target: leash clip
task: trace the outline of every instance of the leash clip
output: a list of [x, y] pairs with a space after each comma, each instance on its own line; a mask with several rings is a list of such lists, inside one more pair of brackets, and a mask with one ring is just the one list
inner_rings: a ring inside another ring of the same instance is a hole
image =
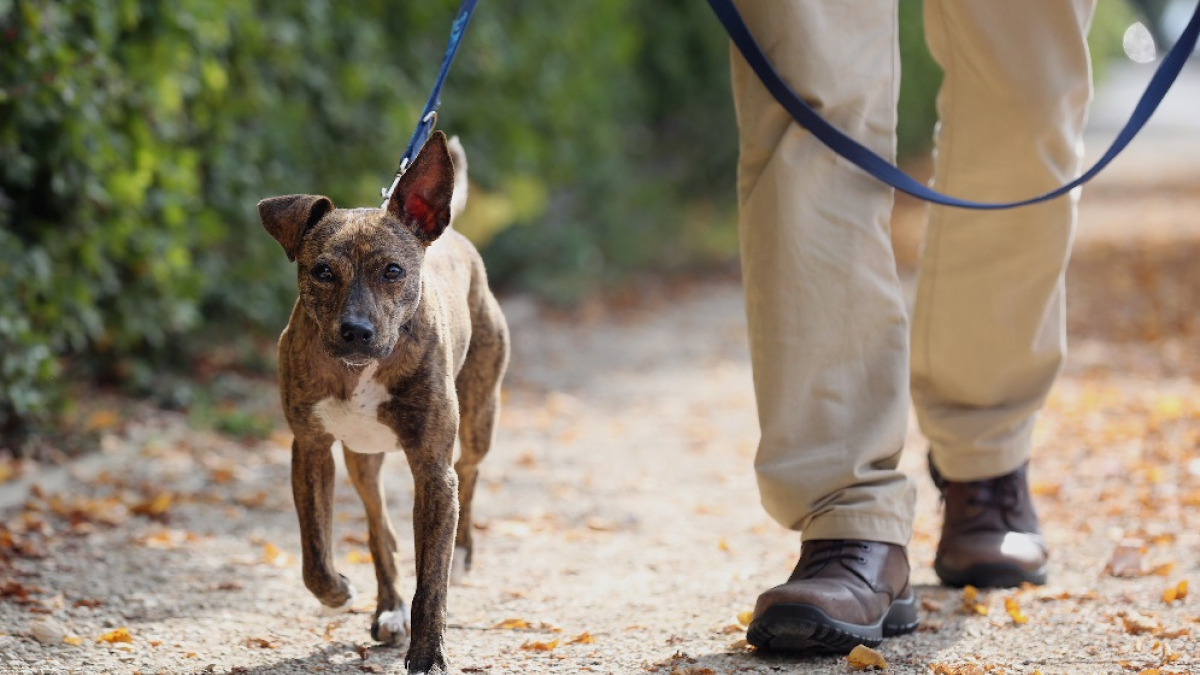
[[[418, 125], [418, 131], [413, 140], [420, 138], [422, 147], [433, 129], [437, 125], [438, 114], [436, 110], [430, 110], [421, 120]], [[406, 154], [402, 159], [398, 170], [393, 181], [389, 187], [380, 189], [384, 201], [380, 208], [385, 208], [400, 180], [411, 162], [411, 158]], [[415, 152], [419, 152], [421, 148], [417, 148]]]

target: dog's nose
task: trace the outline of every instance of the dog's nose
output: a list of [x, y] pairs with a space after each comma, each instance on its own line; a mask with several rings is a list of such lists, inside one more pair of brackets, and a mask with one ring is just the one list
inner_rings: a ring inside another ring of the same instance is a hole
[[363, 345], [369, 344], [374, 335], [374, 328], [369, 322], [355, 321], [345, 321], [341, 327], [341, 336], [346, 343], [359, 343]]

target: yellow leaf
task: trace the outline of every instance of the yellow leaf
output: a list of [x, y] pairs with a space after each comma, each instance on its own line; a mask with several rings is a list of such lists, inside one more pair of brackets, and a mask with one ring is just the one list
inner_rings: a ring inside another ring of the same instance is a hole
[[263, 548], [263, 554], [262, 559], [266, 564], [279, 567], [286, 566], [289, 561], [289, 555], [270, 542], [264, 542], [262, 546]]
[[588, 632], [586, 631], [570, 640], [568, 644], [595, 644], [595, 638]]
[[741, 626], [746, 627], [750, 624], [753, 618], [753, 611], [745, 611], [737, 614], [737, 621]]
[[971, 585], [964, 586], [962, 601], [964, 610], [981, 615], [987, 615], [989, 611], [988, 607], [980, 596], [978, 589]]
[[1015, 624], [1026, 624], [1029, 620], [1028, 616], [1024, 615], [1019, 606], [1017, 599], [1014, 597], [1005, 598], [1005, 609]]
[[493, 628], [502, 629], [525, 629], [529, 628], [529, 624], [525, 620], [518, 618], [509, 618], [493, 626]]
[[520, 646], [521, 650], [546, 652], [551, 651], [556, 648], [558, 644], [558, 639], [548, 642], [541, 642], [527, 641]]
[[353, 564], [369, 564], [373, 562], [373, 558], [371, 553], [356, 549], [354, 549], [347, 552], [346, 557], [347, 562]]
[[849, 666], [858, 670], [866, 670], [874, 668], [885, 669], [888, 667], [886, 660], [876, 651], [860, 644], [853, 648], [853, 649], [846, 658]]
[[11, 463], [5, 460], [0, 460], [0, 483], [3, 483], [13, 477], [16, 473]]
[[132, 643], [133, 639], [126, 626], [122, 627], [106, 633], [97, 638], [96, 642], [119, 643]]
[[172, 499], [169, 493], [159, 493], [151, 499], [142, 502], [132, 507], [130, 511], [135, 514], [151, 517], [155, 517], [163, 515], [169, 509]]
[[720, 538], [717, 545], [718, 550], [725, 552], [729, 552], [730, 548], [727, 542], [724, 538]]
[[1177, 600], [1183, 600], [1188, 595], [1188, 581], [1185, 579], [1172, 586], [1168, 587], [1163, 593], [1162, 598], [1165, 603], [1170, 604]]
[[69, 634], [64, 636], [62, 641], [66, 644], [73, 646], [80, 646], [84, 643], [80, 636], [73, 634]]

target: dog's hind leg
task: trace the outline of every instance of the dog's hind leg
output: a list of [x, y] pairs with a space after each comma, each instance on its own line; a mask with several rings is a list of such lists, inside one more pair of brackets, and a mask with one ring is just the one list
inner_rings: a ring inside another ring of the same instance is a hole
[[453, 582], [460, 583], [471, 566], [473, 551], [472, 524], [472, 505], [478, 474], [478, 465], [487, 454], [494, 440], [500, 405], [500, 383], [507, 364], [509, 348], [507, 329], [497, 306], [494, 315], [499, 321], [473, 336], [466, 360], [456, 380], [456, 388], [459, 400], [460, 416], [459, 434], [460, 456], [454, 466], [459, 482], [459, 516], [455, 544], [455, 553], [451, 577]]
[[378, 590], [378, 601], [371, 627], [372, 639], [389, 644], [397, 644], [406, 640], [411, 631], [411, 620], [409, 610], [400, 593], [398, 581], [396, 536], [387, 511], [381, 473], [385, 454], [360, 454], [345, 446], [344, 454], [349, 476], [365, 508], [368, 525], [369, 545], [375, 568]]

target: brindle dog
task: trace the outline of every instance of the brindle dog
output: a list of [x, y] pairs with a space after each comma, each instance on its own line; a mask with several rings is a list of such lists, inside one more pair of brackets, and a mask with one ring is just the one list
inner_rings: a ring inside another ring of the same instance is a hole
[[[304, 581], [308, 589], [327, 607], [346, 610], [354, 602], [355, 588], [334, 569], [331, 527], [335, 468], [330, 446], [340, 439], [350, 478], [365, 506], [378, 587], [378, 603], [371, 628], [372, 638], [396, 645], [412, 634], [405, 661], [410, 673], [444, 672], [447, 667], [444, 645], [447, 591], [453, 557], [455, 572], [469, 568], [472, 554], [471, 509], [478, 465], [492, 444], [498, 412], [500, 383], [509, 357], [509, 335], [500, 307], [490, 291], [481, 258], [466, 238], [447, 227], [466, 201], [466, 164], [460, 145], [436, 131], [403, 176], [384, 209], [338, 209], [324, 196], [294, 195], [264, 199], [258, 206], [262, 224], [298, 265], [299, 297], [279, 344], [282, 405], [295, 438], [292, 449], [292, 484], [301, 531]], [[413, 475], [416, 584], [411, 616], [398, 588], [395, 535], [386, 510], [380, 476], [384, 453], [404, 451]], [[452, 460], [456, 436], [461, 450], [458, 461]]]

